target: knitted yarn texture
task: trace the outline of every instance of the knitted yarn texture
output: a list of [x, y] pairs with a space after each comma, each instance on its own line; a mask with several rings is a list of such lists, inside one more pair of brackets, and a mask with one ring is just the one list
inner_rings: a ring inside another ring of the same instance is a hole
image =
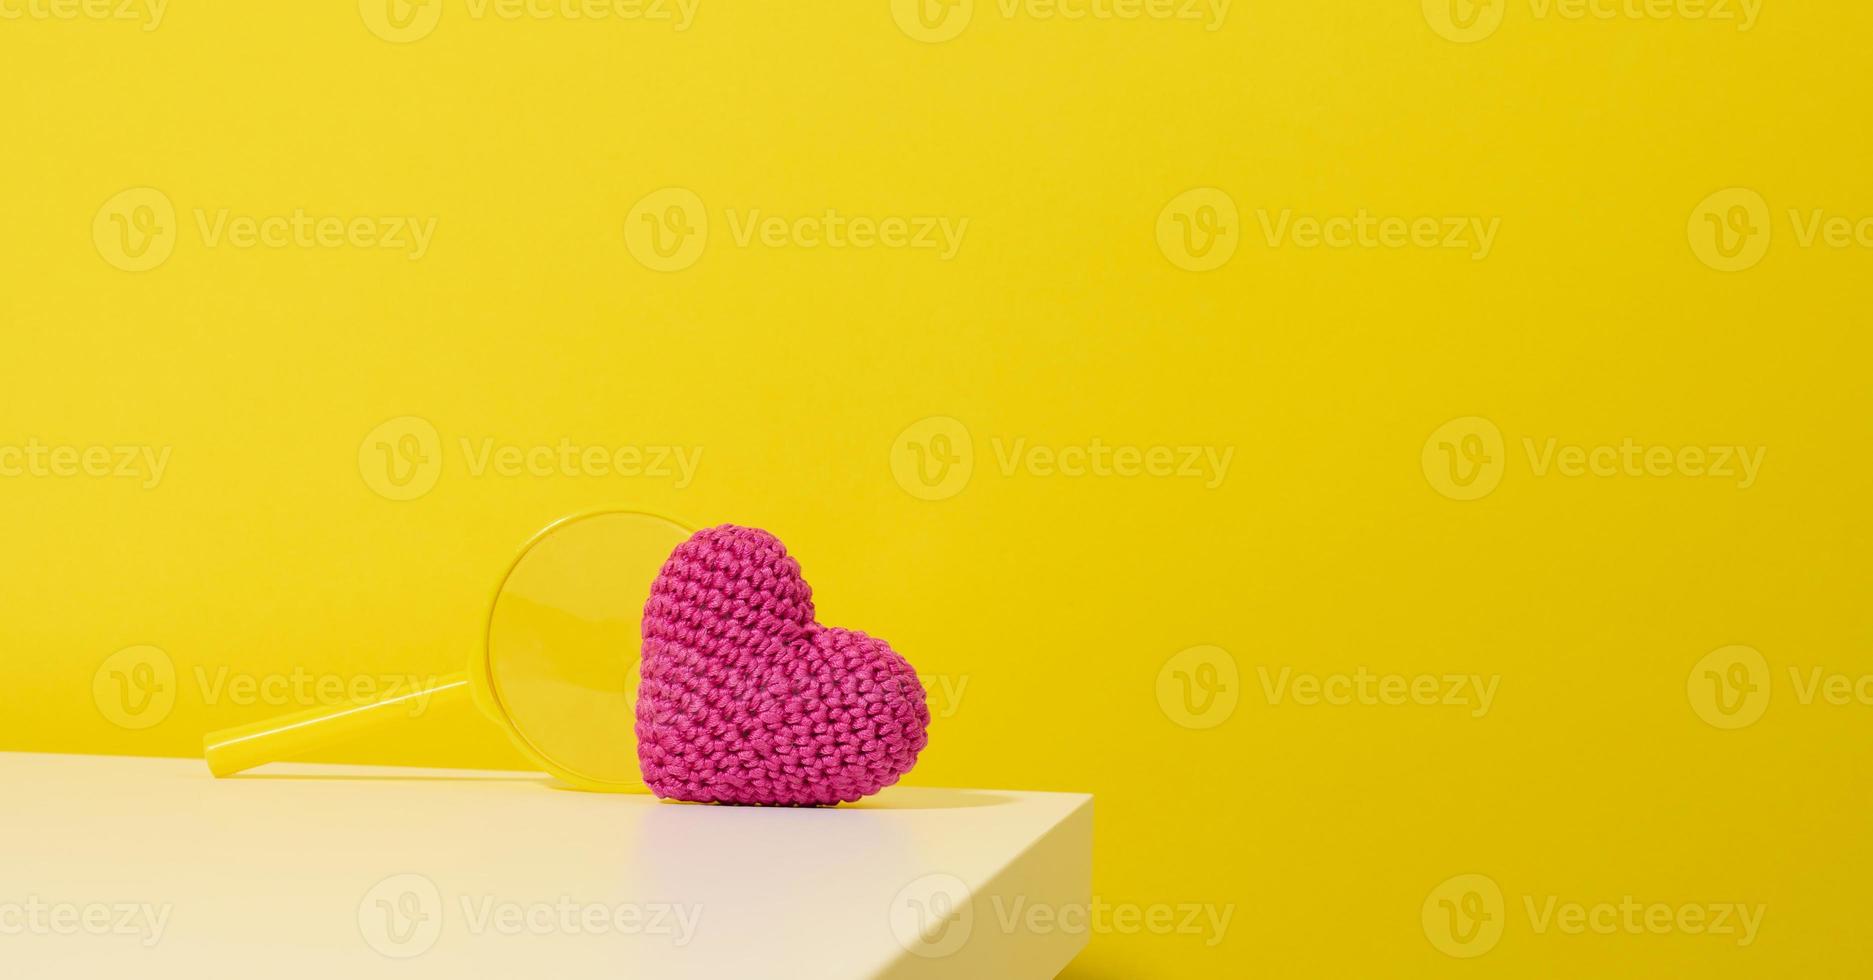
[[911, 769], [926, 743], [929, 718], [925, 692], [908, 662], [880, 638], [816, 623], [811, 590], [780, 541], [764, 530], [726, 524], [697, 532], [674, 550], [654, 582], [642, 621], [641, 681], [635, 706], [640, 766], [647, 786], [660, 797], [693, 802], [808, 806], [852, 802], [892, 784]]

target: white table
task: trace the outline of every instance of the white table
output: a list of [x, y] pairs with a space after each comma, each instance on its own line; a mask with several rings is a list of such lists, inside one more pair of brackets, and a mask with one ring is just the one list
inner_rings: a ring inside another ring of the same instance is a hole
[[648, 796], [582, 794], [533, 774], [297, 765], [272, 766], [242, 777], [215, 781], [200, 761], [0, 753], [0, 977], [98, 977], [449, 977], [454, 978], [897, 977], [1043, 978], [1057, 975], [1086, 942], [1066, 911], [1091, 901], [1091, 798], [1080, 795], [896, 787], [858, 805], [817, 811], [663, 804]]

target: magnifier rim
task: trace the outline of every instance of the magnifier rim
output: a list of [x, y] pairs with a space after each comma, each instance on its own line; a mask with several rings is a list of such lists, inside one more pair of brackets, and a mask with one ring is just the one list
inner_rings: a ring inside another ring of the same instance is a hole
[[[572, 524], [596, 518], [629, 515], [646, 517], [666, 523], [679, 532], [679, 541], [694, 533], [694, 529], [686, 523], [666, 515], [650, 511], [626, 508], [602, 508], [572, 514], [556, 519], [533, 534], [519, 549], [496, 585], [488, 610], [481, 655], [475, 673], [492, 713], [519, 749], [544, 771], [580, 788], [604, 791], [647, 791], [641, 780], [620, 781], [603, 779], [574, 771], [554, 761], [530, 739], [515, 722], [494, 681], [492, 662], [492, 647], [494, 619], [500, 598], [518, 567], [535, 548], [548, 537]], [[645, 599], [649, 597], [647, 581]]]

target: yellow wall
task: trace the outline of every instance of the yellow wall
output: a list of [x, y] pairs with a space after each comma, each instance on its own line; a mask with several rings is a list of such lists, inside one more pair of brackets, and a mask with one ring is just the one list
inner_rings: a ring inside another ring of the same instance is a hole
[[[971, 10], [864, 4], [699, 4], [690, 21], [502, 18], [476, 0], [432, 0], [400, 34], [374, 5], [168, 2], [160, 20], [60, 19], [65, 0], [0, 0], [0, 78], [8, 91], [0, 149], [0, 445], [4, 618], [0, 749], [186, 756], [202, 732], [382, 674], [446, 674], [476, 648], [490, 590], [520, 541], [556, 515], [616, 504], [773, 529], [801, 558], [825, 619], [887, 636], [930, 678], [940, 717], [912, 782], [1097, 793], [1097, 893], [1113, 909], [1193, 906], [1225, 931], [1104, 927], [1071, 977], [1444, 975], [1474, 952], [1477, 975], [1853, 975], [1866, 958], [1869, 681], [1866, 281], [1873, 255], [1866, 121], [1873, 14], [1865, 4], [1606, 0], [1582, 18], [1566, 0], [1351, 3], [1095, 4], [1135, 18], [1047, 19], [1044, 6], [975, 0]], [[440, 712], [328, 759], [517, 766], [503, 738], [470, 714]], [[484, 445], [559, 448], [676, 447], [702, 454], [692, 472], [500, 474], [475, 462]], [[807, 224], [765, 238], [750, 216], [823, 217], [828, 212], [960, 231], [958, 247], [806, 248]], [[1065, 474], [1015, 450], [1094, 446], [1174, 461], [1161, 475]], [[1734, 902], [1763, 914], [1752, 937], [1695, 930], [1691, 910]], [[283, 231], [280, 247], [238, 245], [244, 218], [362, 219]], [[381, 442], [440, 462], [399, 485], [372, 455]], [[415, 218], [431, 235], [370, 248], [387, 218]], [[1659, 936], [1616, 907], [1628, 897], [1671, 921]], [[1710, 447], [1744, 447], [1754, 464], [1719, 467]], [[1572, 904], [1614, 928], [1564, 930]], [[1571, 451], [1611, 468], [1565, 475]], [[1300, 703], [1316, 682], [1341, 703]]]

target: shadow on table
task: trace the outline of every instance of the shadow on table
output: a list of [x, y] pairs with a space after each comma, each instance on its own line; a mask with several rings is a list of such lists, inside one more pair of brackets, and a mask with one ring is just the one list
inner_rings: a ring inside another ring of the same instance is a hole
[[[720, 807], [726, 809], [760, 809], [783, 810], [796, 813], [836, 813], [856, 811], [930, 811], [1000, 806], [1012, 802], [1012, 798], [1003, 794], [974, 790], [916, 787], [899, 787], [887, 790], [883, 796], [867, 798], [857, 802], [821, 807], [758, 807], [671, 800], [658, 800], [659, 805], [686, 807]], [[554, 789], [579, 792], [576, 788], [554, 781], [549, 781], [545, 784]]]
[[975, 790], [917, 787], [899, 787], [888, 791], [885, 796], [868, 798], [855, 803], [840, 805], [839, 810], [936, 810], [990, 807], [1010, 803], [1012, 798], [1002, 794]]
[[[975, 790], [923, 787], [894, 787], [880, 796], [834, 807], [800, 808], [817, 812], [835, 812], [861, 810], [919, 811], [991, 807], [1012, 802], [1012, 798], [1004, 794]], [[585, 792], [544, 774], [521, 772], [479, 775], [440, 775], [267, 772], [243, 772], [226, 778], [231, 781], [248, 780], [331, 781], [339, 782], [530, 783], [557, 790], [576, 792]], [[642, 798], [646, 793], [618, 794]]]

